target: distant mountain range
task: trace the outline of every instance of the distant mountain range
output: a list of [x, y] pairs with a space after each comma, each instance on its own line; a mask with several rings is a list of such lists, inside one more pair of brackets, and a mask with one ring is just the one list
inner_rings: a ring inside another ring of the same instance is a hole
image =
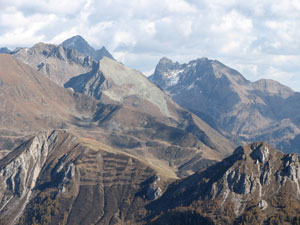
[[[183, 176], [199, 169], [205, 165], [221, 159], [232, 151], [234, 145], [224, 137], [200, 119], [177, 105], [160, 89], [137, 71], [128, 68], [114, 60], [105, 57], [100, 63], [101, 68], [95, 75], [101, 74], [109, 84], [106, 88], [96, 86], [95, 89], [100, 97], [94, 96], [92, 92], [82, 93], [87, 95], [78, 94], [72, 90], [67, 90], [49, 80], [42, 74], [9, 55], [1, 55], [1, 68], [6, 68], [0, 72], [3, 87], [11, 91], [3, 91], [3, 105], [1, 109], [4, 118], [10, 122], [3, 124], [2, 129], [30, 134], [34, 131], [41, 131], [45, 129], [67, 128], [80, 135], [92, 137], [98, 139], [111, 146], [123, 149], [137, 155], [143, 155], [147, 152], [149, 160], [160, 160], [167, 164], [166, 168], [177, 173], [178, 176]], [[57, 62], [61, 63], [64, 58], [52, 61], [53, 68], [57, 67]], [[180, 158], [175, 157], [174, 154], [181, 154]], [[15, 109], [19, 114], [10, 112]], [[12, 109], [7, 106], [12, 105]], [[203, 164], [198, 162], [202, 160]]]
[[182, 65], [163, 57], [157, 66], [154, 75], [148, 79], [139, 71], [129, 68], [115, 60], [105, 48], [96, 51], [80, 36], [75, 36], [58, 45], [39, 43], [30, 48], [22, 48], [12, 52], [7, 49], [1, 49], [0, 61], [0, 224], [170, 224], [296, 224], [300, 222], [300, 192], [299, 187], [300, 157], [295, 154], [285, 154], [262, 142], [256, 142], [236, 148], [237, 143], [261, 139], [288, 152], [295, 147], [299, 136], [298, 93], [274, 81], [266, 80], [251, 82], [245, 79], [241, 74], [217, 61], [201, 58]]
[[174, 63], [169, 58], [162, 58], [156, 67], [154, 74], [148, 78], [167, 92], [175, 102], [194, 113], [218, 130], [233, 135], [232, 140], [234, 139], [249, 142], [258, 141], [265, 141], [275, 147], [282, 150], [289, 151], [300, 152], [300, 93], [294, 91], [288, 87], [281, 84], [275, 81], [263, 79], [255, 82], [251, 82], [247, 80], [238, 72], [215, 60], [210, 60], [206, 58], [197, 59], [185, 64]]

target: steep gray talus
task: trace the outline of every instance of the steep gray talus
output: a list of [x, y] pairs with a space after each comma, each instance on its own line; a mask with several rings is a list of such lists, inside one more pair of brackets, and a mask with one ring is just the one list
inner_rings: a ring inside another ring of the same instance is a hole
[[79, 35], [77, 35], [75, 36], [70, 38], [64, 41], [61, 45], [67, 48], [76, 50], [81, 53], [85, 56], [89, 56], [93, 58], [94, 60], [98, 61], [102, 59], [105, 56], [109, 58], [113, 59], [113, 57], [107, 50], [104, 46], [100, 49], [96, 50], [91, 46], [90, 46], [84, 38]]
[[177, 103], [195, 113], [213, 127], [221, 131], [225, 131], [237, 136], [242, 140], [247, 141], [254, 141], [258, 140], [265, 141], [278, 148], [287, 151], [299, 151], [298, 146], [300, 142], [300, 116], [298, 112], [300, 111], [300, 93], [295, 92], [289, 88], [275, 81], [263, 79], [255, 82], [251, 82], [247, 80], [238, 72], [215, 60], [210, 60], [206, 58], [197, 59], [185, 64], [173, 63], [170, 59], [162, 58], [158, 64], [153, 75], [149, 79], [156, 84], [168, 92]]
[[[207, 222], [212, 221], [216, 224], [297, 224], [300, 219], [300, 157], [294, 153], [286, 154], [274, 149], [265, 143], [260, 142], [237, 148], [232, 156], [225, 159], [221, 162], [201, 172], [199, 172], [173, 185], [165, 192], [161, 198], [151, 204], [149, 208], [155, 215], [160, 214], [162, 218], [168, 217], [171, 222], [173, 216], [180, 212], [187, 215], [192, 212], [190, 220], [198, 218], [197, 215], [207, 217], [206, 224], [214, 224]], [[154, 224], [161, 224], [159, 217]], [[181, 224], [178, 220], [177, 223], [171, 224]]]
[[[104, 57], [94, 69], [90, 72], [73, 78], [63, 86], [67, 88], [73, 88], [74, 91], [93, 96], [97, 99], [101, 99], [101, 95], [103, 94], [112, 100], [118, 102], [128, 102], [132, 101], [131, 105], [138, 107], [138, 103], [145, 107], [145, 103], [153, 104], [163, 115], [170, 117], [174, 116], [168, 106], [172, 101], [166, 94], [150, 82], [147, 79], [143, 74], [133, 69], [127, 67], [122, 64], [108, 58]], [[143, 107], [141, 107], [142, 111]]]

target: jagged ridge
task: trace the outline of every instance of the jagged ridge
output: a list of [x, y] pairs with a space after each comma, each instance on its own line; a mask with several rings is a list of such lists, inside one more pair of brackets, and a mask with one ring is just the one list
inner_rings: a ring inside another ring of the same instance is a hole
[[[292, 224], [297, 220], [300, 212], [300, 191], [299, 187], [300, 177], [300, 157], [294, 153], [286, 154], [274, 149], [265, 143], [253, 143], [253, 144], [237, 148], [231, 157], [229, 157], [202, 172], [199, 172], [170, 187], [162, 197], [151, 205], [150, 209], [157, 212], [165, 211], [170, 209], [177, 210], [181, 209], [189, 210], [193, 210], [201, 215], [209, 217], [217, 224], [228, 224], [239, 223], [248, 224], [258, 223], [258, 224], [274, 222]], [[281, 215], [287, 215], [284, 219]]]
[[161, 87], [169, 93], [175, 102], [191, 111], [228, 137], [232, 134], [231, 139], [244, 141], [251, 142], [259, 140], [265, 141], [281, 150], [290, 151], [298, 151], [297, 145], [299, 144], [300, 136], [299, 112], [300, 108], [300, 93], [295, 92], [291, 89], [275, 81], [263, 79], [255, 82], [251, 82], [247, 80], [238, 72], [215, 60], [210, 60], [206, 58], [197, 59], [184, 64], [175, 63], [166, 58], [162, 58], [156, 67], [154, 74], [148, 78]]

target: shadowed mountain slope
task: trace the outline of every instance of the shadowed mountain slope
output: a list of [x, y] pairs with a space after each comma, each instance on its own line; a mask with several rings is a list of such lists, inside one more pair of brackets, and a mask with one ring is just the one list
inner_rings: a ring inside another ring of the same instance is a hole
[[173, 63], [170, 59], [162, 58], [158, 64], [154, 73], [149, 79], [169, 93], [176, 103], [193, 112], [218, 130], [228, 132], [239, 137], [243, 141], [265, 141], [278, 148], [287, 151], [298, 151], [297, 146], [299, 144], [300, 132], [299, 114], [300, 108], [300, 93], [295, 92], [291, 89], [275, 81], [263, 79], [255, 82], [251, 82], [247, 80], [238, 72], [215, 60], [210, 60], [206, 58], [197, 59], [185, 64]]

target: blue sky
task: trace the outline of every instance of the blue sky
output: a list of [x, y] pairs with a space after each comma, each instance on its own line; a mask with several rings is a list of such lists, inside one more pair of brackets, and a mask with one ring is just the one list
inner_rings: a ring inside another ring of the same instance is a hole
[[70, 37], [80, 33], [95, 49], [105, 45], [115, 57], [126, 65], [148, 74], [152, 72], [159, 59], [166, 56], [175, 61], [184, 63], [196, 58], [205, 57], [218, 60], [241, 72], [246, 78], [253, 81], [262, 78], [267, 78], [276, 80], [291, 87], [295, 90], [300, 91], [300, 0], [294, 0], [154, 0], [133, 0], [129, 1], [119, 0], [42, 0], [38, 1], [28, 0], [0, 0], [0, 47], [5, 47], [13, 48], [21, 46], [29, 47], [38, 42], [45, 42], [58, 44]]

